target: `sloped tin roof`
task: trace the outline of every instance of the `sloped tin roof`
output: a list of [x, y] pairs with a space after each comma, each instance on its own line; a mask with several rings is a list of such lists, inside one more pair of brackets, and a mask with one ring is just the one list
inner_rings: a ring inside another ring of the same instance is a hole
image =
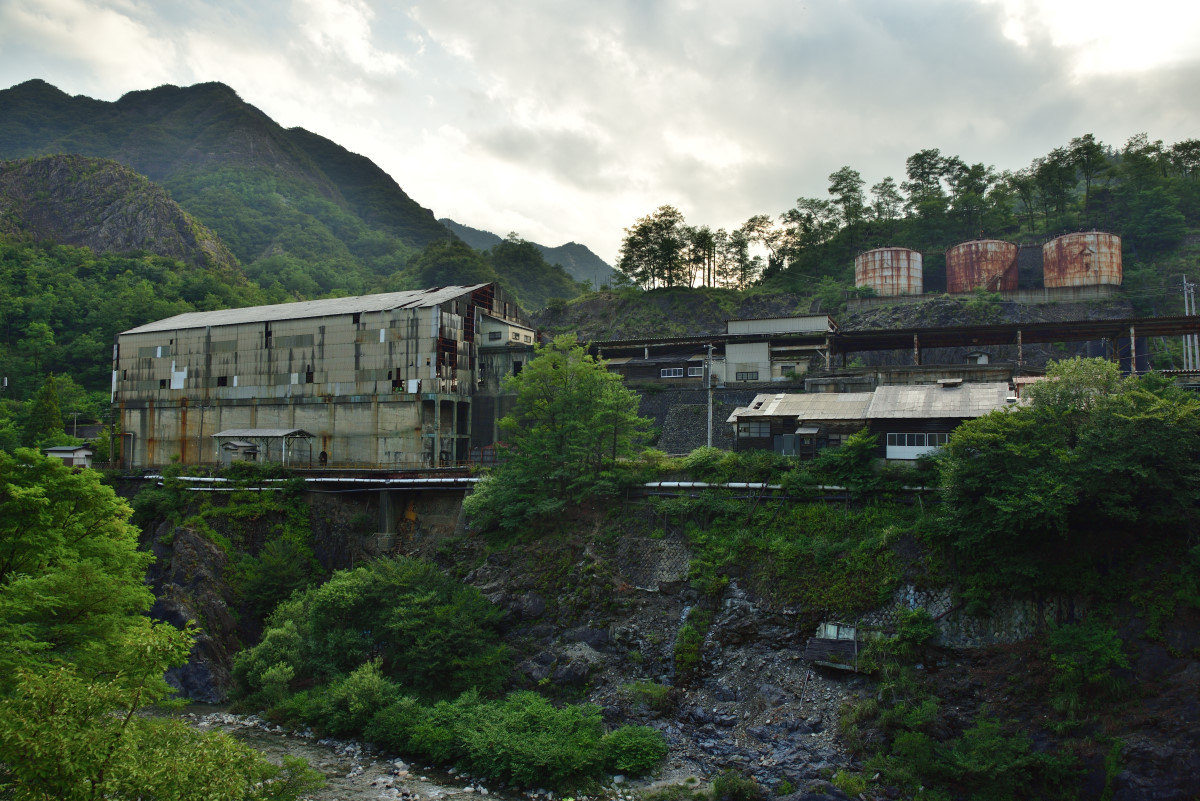
[[805, 420], [864, 420], [872, 400], [873, 392], [849, 393], [758, 394], [747, 408], [736, 410], [729, 420], [734, 423], [735, 418], [770, 417], [792, 417]]
[[249, 323], [323, 317], [347, 314], [387, 311], [395, 309], [431, 307], [474, 291], [488, 285], [479, 284], [470, 286], [451, 286], [429, 289], [307, 301], [232, 309], [185, 313], [130, 329], [122, 334], [134, 334]]
[[906, 418], [913, 419], [958, 418], [975, 418], [1008, 406], [1009, 386], [1008, 382], [965, 382], [958, 385], [941, 386], [937, 385], [890, 385], [877, 387], [866, 417], [873, 419]]

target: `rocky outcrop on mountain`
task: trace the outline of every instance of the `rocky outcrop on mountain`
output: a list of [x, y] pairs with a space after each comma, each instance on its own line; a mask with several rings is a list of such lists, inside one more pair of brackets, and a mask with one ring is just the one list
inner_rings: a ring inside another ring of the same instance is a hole
[[115, 161], [68, 155], [0, 162], [0, 232], [63, 244], [90, 248], [97, 253], [126, 253], [143, 251], [185, 262], [193, 266], [239, 270], [237, 259], [215, 234], [180, 208], [163, 188]]

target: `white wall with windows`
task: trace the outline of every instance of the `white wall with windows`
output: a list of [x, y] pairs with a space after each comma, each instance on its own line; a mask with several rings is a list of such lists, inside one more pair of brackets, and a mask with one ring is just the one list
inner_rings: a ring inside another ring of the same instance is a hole
[[916, 433], [907, 433], [895, 432], [886, 434], [886, 455], [887, 459], [908, 460], [916, 459], [925, 454], [931, 453], [948, 443], [949, 433], [924, 432]]

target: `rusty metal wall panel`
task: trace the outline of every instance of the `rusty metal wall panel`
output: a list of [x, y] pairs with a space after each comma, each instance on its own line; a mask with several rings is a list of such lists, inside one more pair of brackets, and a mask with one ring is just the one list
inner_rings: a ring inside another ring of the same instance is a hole
[[1043, 246], [1044, 284], [1047, 288], [1086, 286], [1103, 284], [1120, 285], [1122, 281], [1121, 239], [1117, 235], [1095, 231], [1091, 232], [1068, 234], [1057, 238]]
[[923, 265], [922, 256], [919, 252], [902, 248], [881, 248], [862, 253], [855, 260], [855, 286], [869, 286], [880, 296], [917, 295], [923, 293]]
[[1017, 245], [999, 240], [976, 240], [959, 244], [946, 250], [947, 291], [952, 294], [972, 292], [979, 287], [990, 291], [1013, 291], [1018, 289]]

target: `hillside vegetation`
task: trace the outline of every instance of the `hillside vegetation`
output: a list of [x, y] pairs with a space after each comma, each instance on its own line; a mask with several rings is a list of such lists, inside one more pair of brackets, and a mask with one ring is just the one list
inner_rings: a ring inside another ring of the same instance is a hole
[[43, 81], [30, 81], [0, 93], [0, 103], [7, 111], [0, 123], [0, 159], [69, 153], [114, 159], [164, 186], [176, 201], [220, 236], [256, 280], [265, 287], [277, 282], [289, 293], [306, 297], [336, 289], [352, 294], [367, 291], [375, 278], [399, 270], [413, 254], [431, 242], [451, 238], [444, 228], [372, 162], [301, 128], [287, 131], [222, 84], [212, 83], [183, 88], [171, 86], [129, 93], [113, 103], [68, 96]]
[[1011, 170], [968, 161], [930, 147], [907, 158], [901, 183], [890, 176], [866, 190], [861, 174], [848, 165], [830, 174], [827, 197], [802, 198], [775, 218], [760, 213], [732, 231], [687, 223], [677, 209], [664, 205], [627, 227], [617, 271], [628, 284], [641, 288], [708, 286], [787, 291], [823, 299], [826, 310], [832, 310], [853, 287], [853, 261], [858, 252], [882, 246], [910, 248], [924, 253], [924, 284], [927, 292], [945, 289], [945, 249], [960, 242], [983, 237], [1039, 243], [1063, 232], [1096, 228], [1123, 236], [1125, 287], [1141, 313], [1180, 312], [1179, 277], [1195, 265], [1175, 251], [1200, 224], [1200, 140], [1190, 139], [1168, 145], [1139, 133], [1119, 148], [1103, 144], [1089, 134], [1071, 140], [1023, 169]]
[[[584, 245], [573, 242], [555, 247], [550, 247], [537, 243], [533, 243], [548, 263], [560, 265], [572, 279], [581, 283], [589, 281], [594, 288], [610, 282], [613, 276], [614, 269]], [[446, 227], [465, 243], [478, 250], [484, 251], [489, 250], [503, 241], [501, 237], [493, 233], [470, 227], [456, 222], [448, 218], [440, 218], [439, 222]]]

